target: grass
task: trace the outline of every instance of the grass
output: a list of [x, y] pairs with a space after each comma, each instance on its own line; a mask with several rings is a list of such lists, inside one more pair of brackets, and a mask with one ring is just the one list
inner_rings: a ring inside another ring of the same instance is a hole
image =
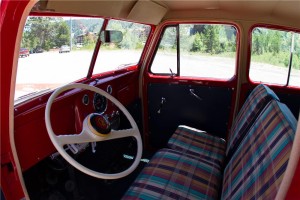
[[[290, 57], [290, 53], [288, 52], [281, 52], [275, 55], [272, 53], [266, 53], [259, 55], [251, 55], [251, 61], [257, 62], [274, 65], [276, 66], [283, 67], [287, 68], [289, 64]], [[293, 55], [292, 68], [296, 69], [300, 69], [300, 59], [297, 54], [295, 54]]]

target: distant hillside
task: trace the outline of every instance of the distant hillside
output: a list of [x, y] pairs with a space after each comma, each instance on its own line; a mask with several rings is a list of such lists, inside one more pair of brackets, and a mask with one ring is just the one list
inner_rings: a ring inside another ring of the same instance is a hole
[[[92, 18], [86, 19], [88, 18], [74, 18], [76, 19], [72, 19], [72, 33], [73, 33], [75, 37], [84, 33], [89, 32], [99, 32], [101, 27], [103, 23], [103, 19]], [[66, 22], [70, 28], [71, 22], [70, 20], [66, 20]]]

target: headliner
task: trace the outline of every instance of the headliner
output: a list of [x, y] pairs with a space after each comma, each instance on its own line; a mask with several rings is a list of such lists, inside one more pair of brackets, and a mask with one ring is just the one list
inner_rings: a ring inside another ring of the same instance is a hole
[[40, 11], [45, 11], [74, 14], [91, 15], [127, 19], [143, 23], [147, 23], [156, 25], [165, 20], [171, 19], [175, 19], [179, 20], [184, 19], [194, 19], [198, 18], [203, 19], [219, 19], [242, 20], [246, 21], [249, 20], [259, 23], [263, 23], [265, 22], [274, 24], [285, 25], [300, 28], [300, 0], [287, 1], [285, 0], [268, 0], [262, 1], [258, 0], [246, 1], [229, 1], [223, 0], [213, 1], [191, 0], [187, 1], [171, 0], [116, 0], [109, 1], [101, 0], [78, 1], [74, 0], [65, 0], [61, 1], [55, 0], [46, 0], [39, 8]]

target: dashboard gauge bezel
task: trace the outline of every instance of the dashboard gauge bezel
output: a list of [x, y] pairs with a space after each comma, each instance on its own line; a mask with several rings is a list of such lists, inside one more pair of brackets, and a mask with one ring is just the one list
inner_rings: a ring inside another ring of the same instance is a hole
[[[100, 114], [103, 114], [107, 109], [108, 102], [106, 98], [103, 96], [97, 93], [94, 93], [93, 102], [93, 107], [95, 111], [96, 112]], [[100, 103], [96, 102], [99, 98], [100, 100], [99, 99]], [[98, 108], [98, 103], [101, 106], [99, 107]]]
[[84, 94], [82, 98], [82, 103], [87, 106], [87, 104], [88, 106], [90, 102], [89, 95], [88, 94]]

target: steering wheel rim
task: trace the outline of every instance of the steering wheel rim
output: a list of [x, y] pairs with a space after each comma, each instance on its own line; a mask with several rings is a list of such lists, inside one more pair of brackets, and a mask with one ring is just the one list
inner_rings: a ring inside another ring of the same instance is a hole
[[[139, 163], [142, 155], [142, 142], [138, 127], [133, 118], [124, 106], [115, 98], [103, 90], [100, 89], [93, 86], [78, 83], [74, 83], [63, 86], [55, 90], [49, 98], [46, 105], [45, 114], [45, 120], [47, 131], [52, 143], [64, 159], [68, 162], [74, 167], [80, 171], [86, 174], [97, 178], [104, 179], [116, 179], [124, 177], [128, 175], [135, 170]], [[63, 92], [75, 88], [83, 89], [92, 91], [100, 94], [108, 99], [116, 105], [124, 114], [126, 116], [132, 127], [132, 129], [117, 131], [113, 130], [105, 137], [94, 134], [90, 129], [88, 125], [88, 115], [85, 119], [83, 123], [83, 128], [81, 134], [63, 135], [56, 135], [53, 131], [50, 118], [51, 114], [51, 109], [53, 102], [58, 95]], [[129, 136], [136, 138], [137, 146], [137, 153], [134, 161], [131, 166], [127, 169], [121, 172], [112, 174], [102, 173], [92, 170], [84, 166], [79, 163], [68, 154], [63, 147], [63, 145], [76, 143], [95, 142], [108, 140], [126, 137], [131, 137]], [[124, 135], [117, 135], [122, 134]]]

